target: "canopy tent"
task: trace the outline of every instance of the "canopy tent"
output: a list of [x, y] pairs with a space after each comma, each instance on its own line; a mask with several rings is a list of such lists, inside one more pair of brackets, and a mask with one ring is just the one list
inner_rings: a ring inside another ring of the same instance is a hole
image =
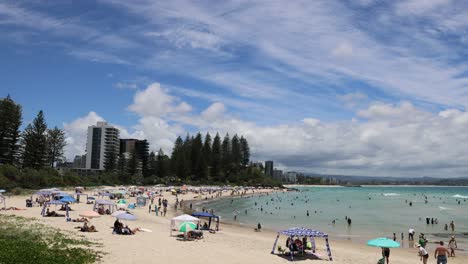
[[185, 214], [178, 216], [171, 219], [170, 233], [172, 237], [172, 231], [176, 229], [176, 225], [177, 223], [186, 222], [194, 222], [198, 223], [200, 221], [198, 218]]
[[53, 201], [45, 202], [41, 212], [41, 214], [44, 218], [46, 212], [46, 208], [51, 205], [56, 205], [54, 206], [60, 205], [64, 205], [66, 210], [66, 219], [69, 219], [69, 208], [67, 203], [59, 200], [51, 200]]
[[88, 194], [81, 192], [75, 192], [76, 199], [77, 203], [80, 203], [80, 197], [82, 196], [86, 196], [86, 201], [88, 200], [89, 196]]
[[[291, 238], [292, 240], [294, 236], [301, 237], [309, 237], [311, 241], [312, 247], [312, 252], [315, 253], [316, 246], [315, 243], [315, 237], [321, 237], [325, 238], [325, 242], [328, 255], [330, 261], [333, 261], [331, 251], [329, 244], [328, 238], [328, 234], [327, 234], [323, 232], [304, 228], [300, 227], [302, 228], [292, 228], [280, 231], [278, 233], [276, 238], [272, 249], [271, 254], [274, 254], [275, 249], [280, 235], [285, 235]], [[293, 260], [293, 253], [291, 250], [291, 260]]]
[[94, 204], [93, 211], [97, 211], [100, 206], [104, 207], [104, 206], [108, 207], [108, 208], [111, 214], [116, 208], [116, 207], [115, 203], [109, 200], [96, 200]]
[[216, 221], [216, 225], [215, 230], [218, 231], [219, 231], [219, 227], [220, 217], [210, 213], [206, 212], [195, 212], [191, 214], [193, 217], [204, 218], [208, 218], [208, 226], [210, 229], [211, 225], [212, 219], [215, 219]]

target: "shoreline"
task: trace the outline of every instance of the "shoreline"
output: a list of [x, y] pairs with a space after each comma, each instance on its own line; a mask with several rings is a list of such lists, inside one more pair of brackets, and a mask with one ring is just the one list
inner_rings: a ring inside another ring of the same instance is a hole
[[[36, 206], [23, 211], [1, 211], [0, 214], [12, 214], [32, 218], [37, 218], [41, 222], [65, 230], [71, 231], [83, 236], [92, 241], [98, 241], [104, 245], [98, 249], [106, 252], [101, 263], [132, 263], [160, 261], [164, 263], [181, 263], [190, 258], [193, 264], [204, 263], [213, 264], [221, 259], [223, 263], [232, 264], [244, 263], [249, 264], [280, 264], [289, 263], [288, 258], [270, 254], [277, 232], [263, 227], [261, 232], [255, 232], [254, 227], [232, 225], [221, 219], [220, 231], [213, 234], [205, 232], [204, 239], [190, 242], [180, 241], [169, 235], [170, 217], [184, 213], [182, 209], [174, 210], [175, 196], [165, 191], [162, 196], [169, 201], [168, 213], [166, 217], [156, 216], [154, 212], [149, 214], [147, 207], [131, 210], [139, 218], [134, 222], [127, 222], [130, 227], [140, 227], [150, 229], [152, 233], [139, 232], [133, 236], [125, 236], [113, 235], [111, 227], [115, 218], [108, 216], [92, 219], [91, 223], [97, 227], [98, 233], [80, 233], [73, 228], [82, 224], [80, 223], [66, 222], [64, 218], [40, 217], [40, 208]], [[333, 263], [342, 264], [375, 264], [381, 256], [381, 249], [369, 247], [363, 243], [338, 239], [332, 235], [330, 241]], [[412, 248], [392, 249], [391, 263], [396, 264], [406, 264], [420, 260], [416, 255], [417, 250]], [[7, 207], [14, 206], [24, 209], [24, 200], [30, 196], [14, 196], [7, 200]], [[74, 211], [70, 212], [71, 218], [76, 218], [81, 211], [88, 210], [93, 206], [83, 203], [71, 205]], [[325, 260], [313, 260], [319, 262], [328, 261], [323, 239], [317, 238], [317, 253], [322, 256]], [[458, 258], [448, 260], [450, 264], [458, 264], [467, 263], [468, 257], [459, 254]], [[178, 197], [184, 200], [186, 205], [197, 194], [189, 193]], [[285, 236], [281, 236], [278, 245], [284, 246]], [[234, 198], [226, 193], [218, 199], [227, 198]], [[128, 202], [133, 202], [136, 198], [128, 198]], [[194, 200], [203, 203], [206, 200]], [[433, 248], [428, 249], [432, 255]], [[261, 195], [265, 193], [257, 193]]]

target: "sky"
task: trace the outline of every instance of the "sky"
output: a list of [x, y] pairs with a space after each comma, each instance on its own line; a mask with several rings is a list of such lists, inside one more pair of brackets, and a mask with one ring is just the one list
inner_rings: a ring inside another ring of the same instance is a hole
[[424, 176], [445, 177], [468, 176], [468, 149], [463, 143], [468, 142], [468, 63], [468, 2], [452, 0], [396, 0], [392, 1], [374, 0], [255, 1], [149, 0], [108, 0], [54, 1], [50, 0], [0, 1], [0, 97], [9, 95], [23, 107], [23, 126], [32, 121], [39, 110], [43, 110], [49, 127], [57, 126], [64, 129], [67, 135], [66, 155], [68, 159], [85, 153], [86, 131], [88, 126], [104, 120], [120, 128], [122, 137], [148, 139], [152, 150], [162, 149], [169, 154], [176, 138], [190, 133], [237, 134], [245, 136], [249, 140], [254, 161], [273, 160], [276, 167], [283, 170], [333, 174], [412, 177]]

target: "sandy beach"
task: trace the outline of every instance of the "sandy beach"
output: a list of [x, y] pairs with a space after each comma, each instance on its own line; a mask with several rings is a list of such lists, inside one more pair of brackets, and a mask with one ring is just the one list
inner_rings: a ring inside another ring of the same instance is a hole
[[[176, 211], [172, 206], [175, 202], [175, 197], [166, 191], [163, 197], [169, 200], [169, 209], [166, 217], [156, 216], [154, 212], [148, 213], [148, 207], [133, 210], [132, 212], [138, 217], [138, 221], [126, 222], [131, 228], [139, 227], [152, 230], [152, 233], [140, 232], [132, 236], [112, 235], [112, 228], [115, 218], [111, 216], [103, 216], [99, 218], [92, 219], [91, 223], [97, 228], [98, 233], [83, 233], [76, 231], [75, 227], [83, 225], [80, 223], [66, 222], [63, 217], [52, 218], [40, 216], [41, 208], [37, 206], [23, 211], [0, 211], [0, 214], [14, 214], [20, 216], [39, 219], [42, 223], [61, 229], [75, 232], [103, 245], [99, 250], [105, 252], [102, 263], [180, 263], [188, 261], [192, 263], [288, 263], [288, 259], [284, 257], [270, 254], [276, 235], [273, 231], [254, 232], [254, 227], [242, 227], [221, 224], [221, 230], [214, 234], [205, 232], [205, 239], [194, 241], [180, 241], [169, 235], [170, 216], [182, 214], [180, 209]], [[375, 264], [381, 256], [380, 248], [369, 247], [364, 244], [340, 240], [330, 237], [330, 243], [334, 263], [351, 264]], [[408, 249], [400, 248], [391, 250], [390, 263], [401, 264], [420, 263], [416, 249]], [[323, 256], [323, 260], [315, 259], [300, 260], [301, 263], [315, 263], [328, 262], [324, 239], [317, 238], [317, 252]], [[13, 206], [24, 209], [26, 196], [12, 196], [7, 199], [7, 207]], [[79, 212], [92, 209], [92, 205], [80, 203], [71, 206], [74, 211], [69, 212], [72, 219], [78, 217]], [[468, 262], [468, 256], [459, 255], [455, 258], [450, 258], [448, 263], [460, 264]], [[432, 244], [427, 248], [430, 254], [429, 263], [435, 263], [433, 252], [436, 245]], [[192, 200], [197, 195], [190, 193], [183, 195], [179, 195], [179, 199]], [[286, 237], [281, 237], [278, 244], [284, 247]], [[129, 198], [128, 202], [134, 202], [136, 198]]]

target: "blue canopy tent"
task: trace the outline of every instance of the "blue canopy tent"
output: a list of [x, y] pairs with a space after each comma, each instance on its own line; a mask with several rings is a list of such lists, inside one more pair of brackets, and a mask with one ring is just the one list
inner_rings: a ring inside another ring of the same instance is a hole
[[67, 203], [59, 200], [51, 200], [53, 201], [45, 202], [41, 212], [41, 214], [44, 218], [46, 212], [46, 208], [51, 205], [56, 205], [54, 206], [60, 205], [64, 205], [66, 209], [66, 219], [69, 219], [69, 208]]
[[195, 212], [191, 214], [191, 216], [199, 218], [208, 218], [209, 224], [208, 222], [208, 226], [210, 229], [212, 219], [215, 219], [216, 221], [216, 225], [215, 230], [218, 231], [219, 231], [219, 225], [220, 217], [210, 213], [206, 212]]
[[117, 208], [115, 203], [109, 200], [96, 200], [94, 204], [93, 211], [99, 211], [98, 209], [101, 207], [108, 206], [109, 214], [114, 212]]
[[[278, 233], [272, 249], [271, 254], [274, 254], [275, 249], [280, 235], [285, 235], [291, 238], [292, 240], [295, 236], [298, 237], [309, 237], [312, 245], [312, 252], [315, 253], [316, 246], [315, 243], [315, 237], [321, 237], [325, 238], [325, 240], [328, 256], [330, 261], [333, 261], [331, 251], [329, 244], [328, 238], [328, 234], [327, 234], [323, 232], [304, 228], [300, 227], [302, 228], [292, 228], [280, 231]], [[293, 260], [293, 252], [291, 249], [291, 260]]]

